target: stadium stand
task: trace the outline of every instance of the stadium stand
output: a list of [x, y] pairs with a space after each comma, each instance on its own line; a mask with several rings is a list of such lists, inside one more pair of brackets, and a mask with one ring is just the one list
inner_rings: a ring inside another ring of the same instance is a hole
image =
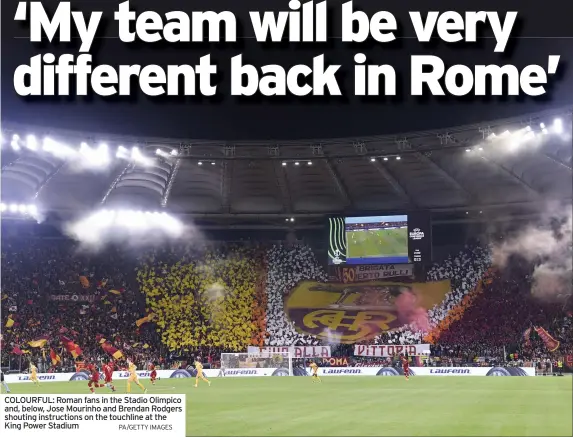
[[262, 327], [258, 320], [253, 320], [253, 313], [263, 318], [265, 314], [258, 310], [260, 305], [256, 298], [255, 288], [264, 272], [261, 265], [262, 256], [258, 250], [234, 246], [226, 249], [214, 248], [186, 250], [176, 262], [171, 263], [164, 261], [155, 254], [146, 258], [136, 274], [141, 290], [146, 297], [148, 312], [160, 331], [162, 343], [171, 351], [187, 352], [201, 348], [209, 347], [234, 351], [245, 350], [260, 334], [256, 331]]
[[[310, 247], [303, 244], [277, 245], [267, 248], [249, 245], [226, 245], [203, 247], [173, 247], [148, 251], [137, 258], [116, 248], [110, 248], [100, 255], [85, 255], [69, 240], [18, 239], [5, 241], [2, 250], [2, 293], [3, 333], [2, 366], [21, 369], [31, 359], [50, 371], [73, 367], [74, 361], [65, 341], [70, 340], [81, 349], [79, 360], [102, 362], [117, 351], [134, 359], [142, 366], [151, 361], [168, 367], [198, 357], [215, 366], [221, 352], [245, 351], [248, 346], [320, 345], [322, 341], [313, 336], [300, 334], [285, 314], [284, 299], [296, 284], [303, 280], [327, 281], [327, 276]], [[533, 337], [531, 348], [523, 347], [523, 332], [532, 324], [546, 327], [560, 340], [562, 353], [571, 353], [571, 313], [567, 314], [561, 304], [541, 303], [530, 296], [531, 267], [519, 262], [502, 274], [490, 269], [492, 259], [487, 249], [467, 245], [462, 251], [433, 266], [426, 274], [429, 281], [450, 279], [452, 286], [442, 302], [428, 311], [432, 332], [418, 332], [409, 325], [377, 337], [371, 343], [386, 344], [411, 344], [431, 340], [433, 356], [471, 363], [477, 356], [500, 360], [510, 351], [522, 358], [539, 359], [549, 357], [539, 340]], [[352, 356], [351, 345], [334, 345], [334, 356]], [[352, 363], [372, 365], [375, 361], [355, 359]], [[54, 352], [62, 361], [52, 364], [50, 351]], [[102, 348], [103, 343], [112, 345], [112, 350]]]
[[[73, 367], [74, 361], [71, 354], [64, 351], [67, 340], [72, 340], [81, 350], [80, 354], [83, 360], [99, 362], [109, 357], [101, 347], [100, 340], [105, 338], [109, 344], [140, 362], [151, 360], [159, 361], [155, 332], [145, 327], [139, 328], [134, 324], [144, 311], [145, 303], [140, 297], [129, 274], [135, 265], [133, 260], [111, 247], [101, 255], [87, 255], [78, 249], [77, 245], [67, 239], [12, 239], [2, 241], [2, 296], [3, 332], [2, 363], [12, 367], [21, 367], [21, 357], [26, 361], [34, 359], [44, 371], [52, 367], [50, 349], [62, 360], [56, 366]], [[30, 342], [40, 341], [34, 348]]]
[[284, 309], [284, 298], [300, 280], [308, 280], [327, 281], [327, 275], [318, 263], [311, 249], [306, 245], [283, 246], [276, 245], [269, 250], [267, 257], [268, 262], [267, 287], [268, 304], [267, 315], [268, 319], [267, 326], [268, 333], [267, 344], [271, 346], [292, 345], [315, 345], [320, 343], [315, 337], [303, 335], [297, 332], [294, 325], [286, 317]]

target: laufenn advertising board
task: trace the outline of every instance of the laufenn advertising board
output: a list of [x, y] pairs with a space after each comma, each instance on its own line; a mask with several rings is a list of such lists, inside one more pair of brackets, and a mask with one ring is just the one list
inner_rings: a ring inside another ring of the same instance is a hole
[[[535, 376], [535, 369], [531, 367], [410, 367], [410, 376]], [[404, 373], [401, 368], [372, 366], [374, 367], [320, 367], [318, 371], [320, 376], [400, 376]], [[209, 378], [224, 377], [252, 377], [275, 376], [289, 376], [289, 368], [249, 368], [215, 369], [204, 369], [205, 376]], [[78, 372], [74, 373], [64, 373], [38, 374], [39, 379], [42, 383], [87, 380], [89, 375], [85, 372]], [[195, 378], [194, 370], [176, 369], [178, 370], [157, 370], [158, 377], [163, 379], [172, 378]], [[9, 374], [4, 376], [8, 384], [17, 383], [30, 383], [29, 374]], [[311, 368], [293, 367], [294, 376], [306, 376], [311, 375]], [[127, 372], [114, 372], [114, 380], [124, 380], [128, 377]], [[139, 378], [148, 378], [150, 372], [138, 371]]]
[[[89, 376], [86, 371], [64, 373], [38, 373], [38, 379], [42, 382], [60, 382], [82, 380], [88, 380]], [[190, 377], [190, 373], [188, 371], [181, 369], [175, 370], [158, 370], [157, 373], [158, 377], [163, 379], [172, 378]], [[17, 383], [30, 383], [30, 374], [5, 374], [5, 379], [8, 384]], [[129, 376], [129, 371], [115, 371], [113, 374], [113, 380], [127, 380]], [[137, 371], [138, 378], [149, 378], [152, 371]], [[103, 372], [99, 374], [103, 380]]]
[[[532, 367], [410, 367], [410, 376], [535, 376], [535, 369]], [[319, 368], [318, 372], [319, 376], [403, 376], [403, 372], [401, 368], [389, 367], [362, 367], [330, 368]], [[306, 368], [306, 375], [312, 374], [310, 368]]]

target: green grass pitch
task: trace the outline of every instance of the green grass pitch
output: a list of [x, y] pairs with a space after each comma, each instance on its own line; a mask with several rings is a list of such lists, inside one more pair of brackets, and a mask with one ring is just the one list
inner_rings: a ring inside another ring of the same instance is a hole
[[[572, 436], [572, 377], [414, 377], [407, 381], [399, 377], [367, 377], [337, 376], [323, 379], [322, 384], [312, 383], [311, 378], [297, 377], [271, 378], [213, 378], [211, 387], [201, 383], [197, 389], [193, 387], [194, 379], [163, 379], [154, 387], [146, 380], [141, 380], [149, 390], [149, 394], [186, 394], [187, 424], [187, 436], [198, 436], [414, 436]], [[12, 394], [88, 394], [86, 381], [81, 382], [45, 383], [38, 389], [31, 384], [11, 384]], [[118, 394], [125, 392], [125, 381], [117, 381]], [[97, 392], [104, 395], [110, 392], [104, 387]]]
[[388, 229], [357, 231], [352, 231], [348, 233], [347, 244], [348, 242], [348, 258], [364, 258], [386, 256], [408, 256], [407, 228], [400, 228], [398, 229]]

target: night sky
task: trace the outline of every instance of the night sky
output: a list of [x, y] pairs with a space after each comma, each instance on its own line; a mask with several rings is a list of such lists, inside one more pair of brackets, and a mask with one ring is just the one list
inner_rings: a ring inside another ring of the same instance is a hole
[[[181, 44], [175, 47], [164, 44], [126, 44], [110, 36], [117, 35], [112, 13], [118, 2], [114, 0], [77, 0], [72, 3], [77, 10], [103, 10], [107, 23], [91, 52], [96, 63], [121, 64], [195, 64], [200, 56], [210, 53], [219, 65], [221, 94], [227, 94], [229, 59], [242, 52], [246, 61], [255, 65], [277, 63], [286, 66], [299, 63], [310, 64], [313, 57], [324, 53], [330, 63], [343, 64], [346, 77], [342, 84], [344, 98], [261, 98], [239, 99], [228, 95], [215, 99], [151, 99], [141, 95], [126, 99], [81, 98], [54, 100], [46, 97], [28, 101], [15, 94], [12, 81], [14, 71], [18, 64], [29, 63], [29, 58], [39, 53], [76, 53], [78, 45], [34, 45], [24, 38], [28, 31], [12, 20], [17, 6], [17, 0], [2, 0], [2, 9], [2, 103], [1, 120], [49, 127], [138, 136], [227, 140], [319, 138], [376, 135], [438, 128], [518, 115], [573, 104], [573, 5], [565, 0], [530, 1], [385, 1], [355, 1], [366, 13], [384, 9], [393, 13], [398, 19], [400, 40], [392, 44], [368, 43], [350, 46], [333, 37], [327, 44], [261, 46], [254, 39], [245, 38], [236, 44]], [[417, 98], [409, 97], [409, 57], [413, 54], [438, 54], [447, 64], [512, 63], [519, 67], [533, 63], [547, 65], [547, 55], [562, 55], [558, 74], [553, 78], [550, 95], [536, 100], [529, 97], [498, 99]], [[414, 34], [407, 11], [460, 10], [519, 11], [519, 24], [505, 54], [494, 54], [495, 41], [487, 30], [477, 33], [484, 37], [472, 45], [461, 43], [451, 46], [437, 40], [425, 46], [412, 38]], [[353, 88], [351, 84], [354, 53], [365, 53], [371, 63], [391, 63], [399, 73], [400, 98], [377, 97], [366, 100], [352, 96]], [[267, 10], [272, 6], [286, 10], [288, 1], [168, 0], [135, 0], [130, 3], [139, 11], [152, 9], [160, 13], [172, 10], [232, 10], [242, 24], [238, 31], [244, 36], [252, 36], [248, 16], [248, 10]], [[329, 1], [333, 25], [329, 30], [330, 37], [340, 35], [338, 10], [341, 1]], [[55, 6], [58, 2], [49, 0], [42, 3]]]

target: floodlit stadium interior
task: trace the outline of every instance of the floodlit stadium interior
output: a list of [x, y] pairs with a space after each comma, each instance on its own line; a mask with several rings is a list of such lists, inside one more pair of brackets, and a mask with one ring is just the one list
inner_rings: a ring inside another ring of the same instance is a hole
[[[199, 435], [571, 435], [573, 349], [572, 274], [572, 107], [439, 130], [376, 137], [263, 142], [240, 142], [111, 136], [101, 132], [65, 131], [3, 123], [0, 213], [2, 218], [1, 369], [11, 393], [88, 393], [89, 366], [111, 362], [117, 372], [125, 371], [132, 360], [148, 393], [187, 394], [187, 433]], [[458, 375], [537, 377], [517, 379], [454, 378]], [[41, 386], [28, 382], [31, 364], [38, 368]], [[317, 363], [321, 386], [311, 384], [311, 362]], [[124, 393], [126, 378], [114, 372], [115, 388]], [[196, 381], [198, 361], [211, 384]], [[310, 376], [306, 378], [234, 378], [233, 376]], [[447, 411], [465, 421], [437, 421]], [[152, 368], [158, 372], [158, 380], [149, 380]], [[346, 222], [354, 223], [350, 238]]]

